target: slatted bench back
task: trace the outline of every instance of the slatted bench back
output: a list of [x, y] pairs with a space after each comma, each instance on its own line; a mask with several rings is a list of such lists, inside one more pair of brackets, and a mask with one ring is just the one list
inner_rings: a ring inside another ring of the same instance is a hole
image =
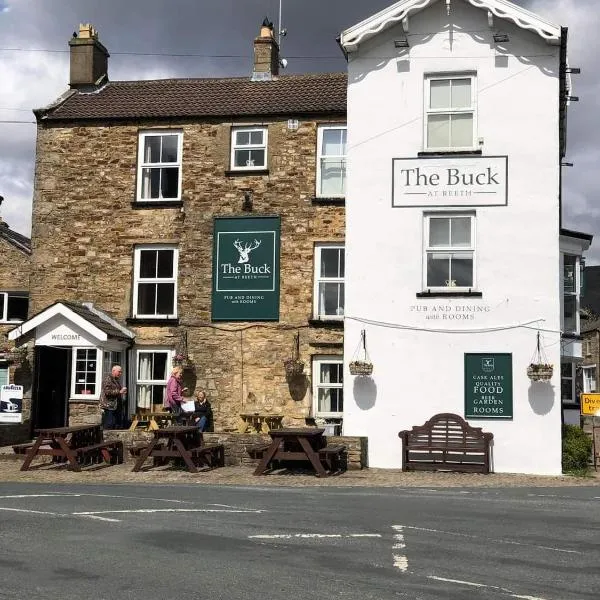
[[449, 470], [489, 472], [489, 455], [490, 443], [493, 438], [493, 434], [483, 431], [479, 428], [470, 426], [463, 418], [458, 415], [450, 413], [442, 413], [434, 416], [423, 425], [414, 427], [410, 430], [400, 432], [399, 436], [403, 442], [403, 470]]

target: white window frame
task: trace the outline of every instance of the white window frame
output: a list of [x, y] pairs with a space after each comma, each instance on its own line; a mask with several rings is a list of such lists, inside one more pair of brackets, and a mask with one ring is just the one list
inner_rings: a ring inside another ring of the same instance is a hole
[[[153, 319], [173, 319], [177, 318], [178, 291], [178, 263], [179, 251], [177, 247], [173, 245], [159, 244], [144, 245], [136, 246], [134, 250], [133, 295], [133, 299], [132, 314], [134, 318]], [[140, 283], [174, 283], [173, 314], [150, 314], [138, 313], [138, 287]], [[141, 252], [148, 250], [171, 250], [173, 253], [173, 277], [169, 278], [146, 278], [140, 279], [139, 274]]]
[[583, 365], [582, 368], [583, 392], [586, 393], [595, 393], [597, 390], [597, 379], [596, 364], [592, 365]]
[[[425, 76], [424, 95], [423, 143], [424, 150], [432, 152], [439, 151], [471, 151], [477, 149], [478, 132], [477, 123], [477, 75], [473, 72], [468, 73], [453, 73], [433, 74]], [[473, 135], [472, 144], [468, 146], [460, 146], [430, 147], [428, 143], [428, 127], [429, 115], [434, 115], [437, 114], [473, 114]], [[434, 109], [430, 108], [431, 86], [431, 81], [458, 80], [471, 80], [471, 106], [458, 109], [449, 107], [445, 108], [438, 108]]]
[[[563, 253], [561, 262], [562, 270], [562, 286], [561, 309], [562, 313], [561, 317], [561, 328], [564, 333], [579, 334], [580, 328], [580, 283], [580, 256], [569, 253]], [[565, 260], [568, 256], [575, 259], [573, 278], [573, 291], [567, 291], [565, 283]], [[565, 314], [565, 297], [573, 298], [575, 302], [574, 311], [574, 328], [566, 329]]]
[[[70, 400], [78, 400], [95, 401], [99, 400], [102, 385], [103, 365], [103, 356], [102, 349], [95, 347], [72, 347], [71, 385], [70, 388]], [[93, 393], [89, 394], [75, 394], [77, 363], [77, 355], [78, 351], [95, 351], [96, 355], [95, 364], [96, 362], [96, 367], [95, 371], [96, 377], [95, 389]]]
[[[325, 155], [322, 153], [323, 137], [325, 131], [334, 130], [343, 130], [347, 132], [347, 124], [337, 124], [319, 125], [317, 132], [317, 152], [316, 197], [327, 197], [344, 198], [347, 179], [347, 139], [346, 142], [346, 154], [342, 155]], [[342, 193], [338, 194], [324, 194], [321, 192], [322, 176], [322, 160], [328, 158], [340, 158], [343, 163], [344, 174], [343, 177], [344, 183], [343, 187], [344, 189]]]
[[[314, 417], [334, 418], [339, 418], [343, 417], [343, 406], [342, 411], [330, 412], [325, 412], [319, 411], [318, 402], [318, 390], [324, 388], [341, 389], [343, 395], [343, 356], [339, 355], [314, 355], [312, 358], [312, 386], [313, 408], [313, 413]], [[337, 364], [342, 366], [342, 383], [325, 384], [320, 382], [320, 364]]]
[[[424, 213], [424, 235], [423, 266], [422, 283], [424, 291], [449, 292], [477, 291], [476, 244], [476, 212], [449, 212]], [[427, 282], [428, 253], [447, 254], [471, 254], [473, 274], [471, 286], [458, 286], [454, 285], [442, 286], [429, 286]], [[429, 246], [430, 232], [430, 220], [433, 218], [470, 218], [471, 222], [471, 234], [470, 245], [462, 247], [452, 246]]]
[[[135, 413], [138, 409], [138, 403], [139, 385], [164, 385], [166, 391], [166, 386], [172, 370], [172, 362], [174, 355], [174, 349], [156, 346], [149, 347], [140, 346], [135, 348], [134, 375], [135, 387], [135, 393], [132, 395], [134, 404], [129, 408]], [[165, 380], [138, 380], [140, 353], [166, 354], [166, 376]], [[152, 406], [150, 410], [154, 409]]]
[[[265, 124], [264, 126], [235, 126], [231, 128], [231, 143], [230, 166], [230, 170], [241, 171], [247, 171], [266, 170], [268, 167], [268, 128]], [[242, 166], [235, 166], [235, 154], [236, 150], [257, 150], [264, 149], [264, 165]], [[239, 132], [256, 132], [257, 130], [263, 133], [263, 143], [259, 145], [260, 144], [237, 145], [236, 142], [236, 134]]]
[[27, 292], [19, 291], [1, 291], [0, 296], [3, 296], [4, 300], [3, 305], [3, 309], [0, 313], [0, 323], [21, 323], [25, 320], [14, 319], [8, 320], [8, 308], [9, 298], [12, 297], [27, 298], [29, 304], [29, 295]]
[[[176, 130], [150, 130], [139, 132], [138, 147], [137, 192], [136, 197], [137, 202], [176, 202], [181, 201], [182, 195], [182, 161], [183, 139], [183, 132]], [[173, 168], [176, 166], [179, 170], [177, 198], [144, 198], [142, 197], [143, 179], [143, 168]], [[178, 136], [177, 157], [177, 162], [148, 162], [144, 162], [144, 155], [145, 139], [148, 137], [161, 137], [159, 136], [174, 135]]]
[[[560, 367], [560, 390], [561, 400], [562, 404], [572, 405], [578, 402], [578, 398], [576, 396], [576, 380], [577, 376], [574, 363], [566, 362], [561, 362]], [[563, 388], [563, 380], [570, 381], [570, 399], [562, 398]], [[564, 365], [569, 365], [570, 369], [570, 376], [563, 376], [562, 370]]]
[[314, 251], [313, 278], [313, 318], [324, 321], [326, 320], [339, 321], [344, 320], [345, 296], [341, 314], [333, 315], [320, 314], [319, 305], [319, 289], [321, 283], [343, 283], [345, 293], [345, 277], [323, 277], [320, 275], [321, 259], [321, 253], [323, 249], [334, 249], [341, 250], [345, 253], [345, 244], [338, 242], [320, 242], [315, 244]]

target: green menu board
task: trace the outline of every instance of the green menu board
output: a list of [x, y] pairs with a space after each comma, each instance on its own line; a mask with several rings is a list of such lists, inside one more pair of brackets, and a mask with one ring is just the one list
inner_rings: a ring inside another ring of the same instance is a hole
[[465, 355], [465, 419], [513, 419], [512, 353], [474, 353]]

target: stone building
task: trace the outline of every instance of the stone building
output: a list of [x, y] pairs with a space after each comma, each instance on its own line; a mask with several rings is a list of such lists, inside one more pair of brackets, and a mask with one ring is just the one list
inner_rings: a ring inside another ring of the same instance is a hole
[[[31, 374], [28, 360], [16, 360], [11, 350], [15, 346], [7, 341], [7, 333], [27, 318], [31, 249], [30, 239], [12, 230], [0, 217], [0, 283], [0, 386], [13, 385], [22, 386], [26, 397], [30, 395]], [[22, 424], [11, 419], [4, 419], [2, 415], [4, 405], [0, 409], [0, 444], [8, 443], [23, 436], [26, 432], [28, 424]], [[24, 409], [28, 411], [30, 402], [26, 399]], [[0, 197], [0, 206], [4, 198]]]
[[[17, 343], [35, 343], [34, 368], [39, 374], [33, 393], [35, 427], [99, 420], [98, 400], [101, 377], [116, 362], [124, 364], [128, 416], [141, 409], [152, 410], [161, 405], [166, 381], [174, 361], [185, 366], [184, 384], [191, 390], [205, 388], [213, 405], [216, 431], [235, 430], [243, 413], [283, 414], [285, 423], [304, 424], [307, 418], [321, 417], [340, 421], [342, 410], [341, 376], [344, 297], [344, 222], [346, 73], [279, 75], [280, 57], [271, 24], [266, 19], [254, 44], [254, 69], [249, 77], [110, 82], [108, 78], [108, 53], [92, 26], [84, 25], [71, 41], [70, 89], [48, 107], [35, 111], [38, 126], [32, 236], [32, 269], [29, 320], [9, 334]], [[294, 358], [287, 375], [284, 360]]]

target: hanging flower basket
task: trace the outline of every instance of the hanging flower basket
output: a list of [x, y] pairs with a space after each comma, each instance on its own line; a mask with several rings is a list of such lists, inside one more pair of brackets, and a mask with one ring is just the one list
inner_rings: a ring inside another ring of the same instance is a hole
[[304, 362], [300, 360], [299, 339], [299, 333], [297, 333], [294, 338], [294, 343], [291, 356], [283, 361], [286, 375], [286, 379], [291, 380], [304, 374]]
[[284, 366], [287, 378], [292, 378], [297, 377], [303, 374], [304, 370], [304, 362], [293, 358], [289, 358], [284, 361]]
[[349, 363], [349, 370], [352, 375], [361, 376], [368, 376], [372, 374], [373, 369], [373, 365], [371, 362], [362, 360], [354, 360]]
[[539, 363], [531, 363], [527, 368], [527, 374], [530, 379], [534, 381], [548, 381], [552, 378], [553, 372], [553, 365], [549, 364]]
[[188, 356], [181, 354], [177, 354], [172, 358], [172, 363], [173, 367], [181, 367], [184, 369], [194, 369], [194, 364]]
[[[359, 346], [355, 352], [355, 355], [349, 364], [349, 368], [351, 375], [360, 376], [370, 376], [373, 371], [373, 365], [369, 357], [366, 347], [366, 332], [363, 328], [361, 332], [361, 338], [359, 344]], [[359, 349], [362, 345], [362, 356], [359, 358]]]

